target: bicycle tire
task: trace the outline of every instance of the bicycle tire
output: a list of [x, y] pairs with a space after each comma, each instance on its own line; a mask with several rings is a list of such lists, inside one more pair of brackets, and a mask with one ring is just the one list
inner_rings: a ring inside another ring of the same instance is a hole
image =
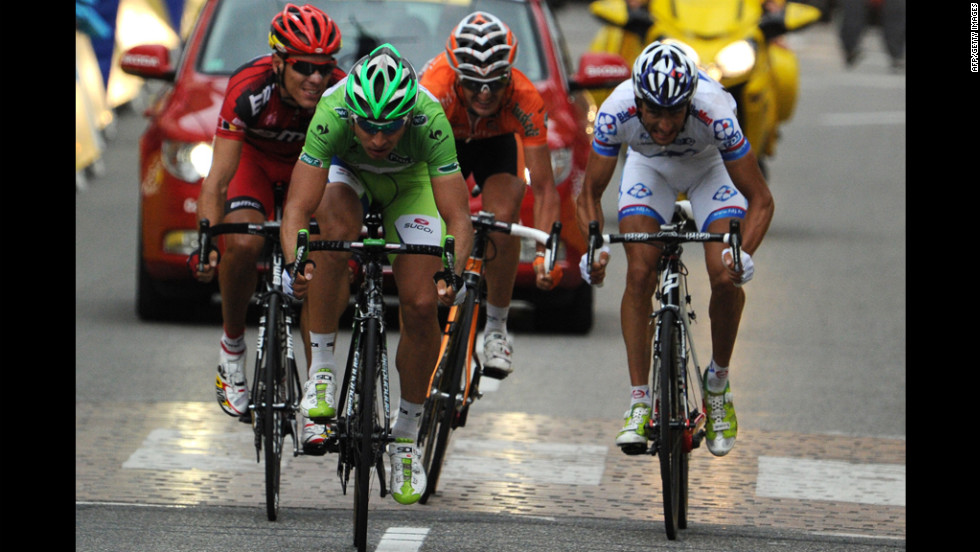
[[680, 390], [678, 382], [681, 375], [680, 358], [680, 340], [681, 334], [678, 329], [679, 322], [674, 311], [665, 309], [662, 313], [658, 332], [659, 351], [654, 360], [657, 367], [656, 373], [659, 378], [659, 435], [658, 452], [663, 490], [663, 509], [666, 533], [669, 540], [676, 539], [678, 531], [682, 464], [684, 460], [683, 443], [684, 429], [681, 424], [685, 417], [679, 395]]
[[354, 465], [355, 484], [354, 495], [354, 544], [359, 552], [365, 552], [367, 547], [368, 507], [369, 502], [371, 474], [375, 468], [377, 459], [374, 440], [376, 413], [374, 390], [378, 357], [378, 342], [380, 331], [378, 319], [369, 318], [364, 321], [365, 326], [360, 338], [359, 349], [359, 365], [356, 386], [357, 396], [351, 398], [355, 401], [356, 430], [354, 442], [358, 452]]
[[280, 397], [281, 387], [278, 383], [285, 367], [285, 351], [283, 345], [284, 320], [280, 316], [280, 297], [272, 293], [268, 299], [266, 318], [265, 346], [265, 365], [263, 377], [262, 411], [264, 420], [263, 431], [265, 466], [266, 506], [268, 521], [276, 521], [279, 513], [279, 498], [282, 448], [284, 440], [283, 433], [283, 411], [275, 406]]

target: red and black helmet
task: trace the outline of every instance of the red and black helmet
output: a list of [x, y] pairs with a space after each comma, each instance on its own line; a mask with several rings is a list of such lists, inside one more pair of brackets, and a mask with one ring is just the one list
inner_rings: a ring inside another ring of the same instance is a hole
[[508, 74], [517, 54], [517, 39], [507, 25], [497, 17], [489, 13], [477, 11], [465, 16], [451, 33], [446, 44], [446, 55], [450, 65], [459, 75], [476, 80], [485, 80]]
[[272, 20], [269, 37], [270, 47], [278, 53], [286, 55], [310, 55], [321, 54], [332, 55], [341, 48], [341, 33], [334, 21], [325, 13], [316, 7], [308, 4], [301, 7], [288, 3], [281, 13], [276, 14]]

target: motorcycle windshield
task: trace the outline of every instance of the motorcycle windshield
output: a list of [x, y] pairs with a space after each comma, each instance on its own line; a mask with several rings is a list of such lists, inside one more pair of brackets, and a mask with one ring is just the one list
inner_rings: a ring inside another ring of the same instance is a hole
[[705, 39], [717, 38], [726, 35], [744, 35], [746, 29], [756, 25], [762, 13], [760, 0], [654, 0], [651, 5], [651, 13], [656, 24], [675, 29], [678, 37], [689, 34]]

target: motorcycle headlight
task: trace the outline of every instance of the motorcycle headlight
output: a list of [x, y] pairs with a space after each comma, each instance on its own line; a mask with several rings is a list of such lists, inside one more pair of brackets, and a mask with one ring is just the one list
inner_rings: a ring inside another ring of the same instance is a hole
[[755, 48], [746, 40], [740, 40], [724, 47], [715, 57], [714, 62], [707, 73], [719, 82], [722, 78], [737, 78], [743, 76], [749, 72], [755, 64], [756, 58]]
[[162, 161], [166, 170], [173, 175], [182, 180], [189, 182], [196, 182], [208, 174], [212, 161], [212, 148], [211, 144], [204, 142], [191, 143], [165, 140], [162, 145]]
[[571, 148], [558, 148], [550, 151], [554, 180], [556, 185], [567, 179], [571, 172], [572, 166], [572, 152]]

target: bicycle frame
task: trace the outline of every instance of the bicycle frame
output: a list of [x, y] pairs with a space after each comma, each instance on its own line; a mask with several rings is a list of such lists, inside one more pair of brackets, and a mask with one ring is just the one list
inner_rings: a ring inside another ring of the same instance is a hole
[[475, 234], [471, 253], [467, 260], [462, 278], [466, 289], [466, 295], [461, 302], [451, 307], [443, 334], [438, 359], [429, 381], [429, 394], [424, 408], [417, 441], [422, 447], [423, 464], [427, 472], [427, 488], [419, 502], [425, 504], [429, 497], [435, 492], [452, 431], [465, 425], [470, 405], [480, 397], [479, 382], [485, 370], [473, 349], [478, 326], [485, 273], [485, 259], [491, 231], [533, 239], [546, 246], [545, 257], [546, 270], [553, 270], [562, 223], [555, 221], [551, 234], [518, 224], [496, 221], [492, 213], [482, 212], [471, 216]]
[[280, 240], [280, 227], [285, 184], [277, 181], [274, 188], [274, 220], [261, 223], [221, 223], [212, 227], [206, 218], [199, 222], [199, 271], [212, 250], [217, 250], [212, 243], [213, 238], [225, 234], [244, 234], [263, 237], [265, 241], [260, 262], [266, 269], [251, 300], [260, 307], [258, 334], [249, 405], [249, 415], [240, 419], [252, 425], [257, 461], [261, 462], [264, 448], [265, 456], [267, 517], [271, 521], [277, 520], [279, 508], [279, 490], [282, 447], [286, 433], [292, 436], [294, 457], [302, 453], [299, 444], [299, 429], [295, 414], [299, 406], [301, 390], [292, 337], [296, 309], [300, 303], [284, 292], [282, 284], [283, 255]]
[[[687, 287], [687, 270], [681, 259], [683, 248], [681, 244], [688, 242], [724, 242], [731, 246], [736, 271], [741, 271], [741, 242], [740, 219], [732, 219], [729, 233], [682, 232], [690, 221], [685, 218], [683, 210], [679, 210], [680, 217], [675, 224], [664, 225], [660, 232], [648, 233], [600, 234], [596, 220], [589, 224], [588, 264], [592, 266], [596, 252], [605, 243], [644, 243], [663, 248], [658, 262], [659, 284], [656, 297], [661, 307], [651, 312], [651, 322], [654, 326], [651, 388], [656, 407], [645, 429], [651, 444], [646, 452], [659, 457], [664, 498], [663, 503], [665, 526], [668, 539], [675, 539], [679, 528], [687, 528], [688, 456], [693, 448], [698, 448], [705, 433], [706, 418], [702, 375], [690, 326], [695, 317]], [[633, 450], [622, 449], [628, 454], [642, 454], [642, 444]]]
[[[385, 328], [385, 310], [383, 286], [383, 268], [389, 254], [424, 254], [442, 257], [444, 250], [441, 246], [387, 243], [380, 236], [381, 214], [372, 210], [364, 217], [369, 236], [361, 241], [309, 241], [306, 233], [301, 231], [297, 238], [297, 263], [293, 270], [298, 272], [307, 251], [330, 251], [352, 253], [361, 263], [363, 278], [356, 292], [352, 337], [340, 397], [341, 408], [337, 420], [330, 422], [331, 434], [328, 438], [328, 450], [339, 452], [337, 472], [345, 495], [352, 470], [355, 477], [354, 508], [354, 544], [360, 552], [366, 549], [368, 506], [372, 470], [376, 471], [380, 484], [380, 497], [387, 495], [383, 456], [387, 445], [392, 442], [388, 356]], [[374, 393], [380, 385], [380, 397]]]

